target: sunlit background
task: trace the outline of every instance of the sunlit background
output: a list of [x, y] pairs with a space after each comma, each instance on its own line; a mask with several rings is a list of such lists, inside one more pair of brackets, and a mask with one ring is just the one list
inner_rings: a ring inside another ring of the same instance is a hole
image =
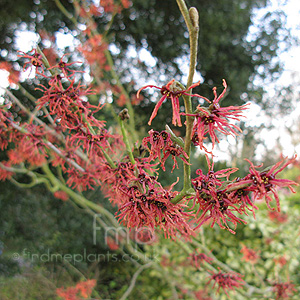
[[[262, 110], [260, 106], [252, 102], [248, 110], [245, 115], [248, 118], [242, 119], [246, 126], [257, 127], [265, 124], [265, 128], [259, 131], [259, 138], [263, 143], [259, 143], [255, 152], [257, 160], [260, 160], [266, 151], [276, 151], [276, 153], [291, 157], [295, 153], [300, 153], [300, 103], [299, 99], [300, 91], [300, 60], [299, 58], [300, 46], [294, 46], [279, 55], [278, 60], [284, 62], [284, 70], [281, 76], [274, 82], [266, 83], [264, 86], [268, 92], [264, 98], [269, 98], [276, 97], [274, 87], [285, 87], [293, 83], [293, 99], [291, 103], [293, 109], [290, 114], [276, 118], [271, 118]], [[300, 11], [300, 2], [296, 0], [290, 0], [280, 3], [274, 0], [267, 8], [261, 9], [256, 9], [253, 14], [254, 24], [260, 24], [261, 18], [266, 12], [281, 9], [287, 14], [287, 28], [291, 29], [292, 34], [300, 39], [300, 25], [299, 21]], [[21, 29], [16, 32], [16, 48], [24, 52], [29, 52], [34, 48], [39, 40], [39, 35], [31, 31], [26, 30], [25, 24]], [[230, 156], [227, 149], [231, 148], [233, 152], [238, 150], [239, 144], [239, 138], [230, 136], [218, 145], [216, 159], [223, 160], [230, 160]], [[72, 51], [81, 43], [71, 33], [55, 32], [57, 47], [62, 50], [67, 48]], [[147, 49], [143, 48], [137, 52], [134, 47], [129, 48], [128, 55], [133, 58], [137, 58], [144, 62], [148, 67], [154, 67], [156, 62]], [[9, 86], [7, 78], [9, 74], [5, 71], [0, 69], [0, 85], [2, 88], [0, 95], [4, 93], [3, 89]], [[188, 64], [185, 58], [177, 60], [181, 65], [181, 69], [185, 75], [183, 77], [183, 83], [187, 78], [188, 68]], [[21, 80], [28, 78], [32, 78], [36, 75], [29, 70], [21, 74]], [[256, 27], [252, 26], [249, 31], [248, 41], [256, 32]], [[194, 77], [194, 81], [203, 80], [198, 71]], [[118, 49], [112, 44], [109, 49], [113, 52], [117, 53]], [[8, 53], [4, 49], [1, 54], [5, 57]], [[87, 73], [84, 78], [89, 81], [90, 77]], [[146, 83], [148, 84], [155, 84], [154, 80]], [[161, 80], [166, 79], [163, 74]], [[141, 86], [147, 82], [141, 82]]]

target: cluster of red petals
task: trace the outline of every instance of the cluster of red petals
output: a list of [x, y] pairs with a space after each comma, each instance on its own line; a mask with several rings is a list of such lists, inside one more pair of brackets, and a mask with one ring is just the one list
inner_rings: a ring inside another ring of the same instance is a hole
[[204, 264], [204, 262], [209, 263], [210, 265], [213, 260], [212, 258], [203, 253], [197, 253], [195, 250], [195, 253], [192, 253], [189, 258], [192, 263], [196, 268], [200, 269], [202, 267], [200, 266]]
[[35, 49], [34, 49], [28, 53], [24, 53], [26, 52], [19, 51], [21, 54], [17, 56], [29, 59], [29, 61], [26, 61], [23, 67], [23, 71], [24, 70], [30, 69], [32, 71], [33, 67], [35, 70], [36, 75], [40, 75], [44, 77], [46, 77], [45, 73], [45, 69], [44, 64], [42, 59], [42, 55]]
[[[216, 223], [222, 228], [234, 232], [228, 225], [229, 221], [236, 227], [237, 223], [247, 223], [236, 215], [248, 215], [248, 211], [251, 211], [255, 217], [254, 210], [258, 208], [253, 204], [258, 200], [265, 198], [269, 209], [273, 210], [269, 204], [272, 200], [271, 194], [276, 200], [278, 211], [280, 211], [279, 196], [278, 198], [277, 187], [287, 187], [293, 192], [295, 192], [292, 186], [298, 184], [288, 179], [277, 179], [276, 175], [294, 161], [296, 157], [292, 159], [288, 160], [284, 159], [276, 164], [267, 171], [258, 171], [256, 167], [250, 162], [249, 174], [243, 178], [236, 178], [231, 184], [229, 181], [230, 174], [234, 173], [237, 169], [232, 168], [221, 170], [214, 172], [213, 167], [207, 159], [209, 170], [205, 175], [201, 169], [196, 171], [197, 177], [191, 180], [196, 193], [193, 201], [200, 205], [196, 215], [198, 216], [197, 222], [199, 227], [207, 221], [212, 221], [211, 228]], [[226, 181], [220, 180], [221, 177], [226, 178]]]
[[276, 300], [279, 300], [288, 299], [295, 293], [293, 292], [297, 292], [297, 289], [295, 289], [295, 285], [290, 282], [286, 282], [282, 283], [277, 283], [273, 284], [273, 292], [274, 292], [276, 296]]
[[114, 171], [114, 176], [110, 179], [115, 181], [111, 184], [110, 194], [110, 200], [119, 205], [118, 219], [125, 225], [130, 228], [148, 228], [153, 233], [156, 226], [163, 230], [166, 237], [170, 237], [175, 238], [178, 231], [182, 235], [189, 236], [193, 233], [187, 221], [192, 215], [184, 211], [186, 206], [183, 201], [179, 204], [174, 204], [170, 201], [179, 193], [171, 190], [173, 186], [168, 189], [163, 188], [155, 176], [151, 176], [144, 170], [153, 171], [153, 167], [144, 159], [136, 162], [136, 165], [133, 165], [129, 162], [119, 164], [118, 168]]
[[69, 196], [66, 192], [62, 191], [57, 191], [52, 195], [58, 199], [62, 200], [63, 201], [67, 201], [69, 198]]
[[258, 253], [254, 250], [249, 248], [244, 245], [243, 246], [241, 250], [241, 253], [243, 253], [243, 260], [248, 261], [246, 262], [251, 262], [253, 264], [257, 263], [260, 257]]
[[172, 173], [176, 166], [178, 169], [178, 164], [176, 158], [178, 157], [184, 162], [188, 165], [188, 157], [182, 147], [172, 141], [169, 133], [165, 131], [159, 132], [152, 129], [148, 132], [149, 136], [144, 138], [142, 142], [142, 146], [149, 151], [149, 156], [147, 159], [152, 162], [158, 158], [161, 164], [162, 169], [165, 171], [165, 163], [170, 154], [174, 163], [171, 171]]
[[10, 125], [10, 122], [13, 118], [11, 112], [7, 111], [9, 107], [7, 106], [9, 105], [4, 105], [0, 106], [0, 148], [2, 151], [7, 148], [9, 144], [14, 138], [18, 136]]
[[155, 106], [148, 123], [150, 126], [153, 119], [154, 119], [157, 114], [158, 110], [162, 104], [166, 99], [171, 99], [173, 113], [172, 124], [176, 126], [182, 126], [180, 115], [180, 107], [179, 98], [183, 95], [187, 95], [193, 97], [193, 96], [201, 98], [207, 100], [207, 99], [197, 94], [189, 94], [188, 92], [192, 89], [200, 84], [200, 82], [198, 82], [192, 85], [187, 89], [183, 89], [179, 87], [178, 86], [174, 79], [173, 79], [165, 85], [161, 87], [162, 88], [152, 85], [148, 85], [141, 88], [137, 93], [137, 97], [139, 97], [140, 92], [144, 89], [148, 88], [148, 87], [152, 88], [156, 88], [160, 90], [162, 96]]
[[73, 76], [74, 74], [80, 72], [78, 73], [83, 73], [83, 71], [77, 70], [75, 70], [69, 67], [71, 66], [78, 63], [82, 63], [78, 61], [74, 62], [68, 62], [70, 63], [64, 62], [64, 60], [63, 59], [66, 54], [62, 56], [59, 62], [55, 65], [49, 68], [49, 70], [54, 69], [59, 69], [65, 77], [65, 78], [69, 78]]
[[18, 143], [14, 149], [11, 153], [12, 156], [10, 158], [12, 162], [16, 158], [17, 160], [21, 158], [21, 161], [13, 163], [20, 163], [25, 161], [28, 161], [31, 165], [36, 166], [40, 166], [45, 163], [48, 156], [46, 148], [42, 138], [46, 136], [44, 129], [42, 126], [24, 124], [23, 128], [25, 128], [28, 133], [20, 136]]
[[274, 258], [274, 262], [282, 267], [287, 264], [287, 258], [286, 260], [285, 256], [281, 256], [277, 258]]
[[130, 238], [137, 243], [151, 245], [158, 241], [158, 236], [152, 231], [147, 228], [139, 228], [141, 229], [131, 230], [130, 234]]
[[212, 281], [214, 281], [213, 289], [218, 284], [217, 293], [221, 290], [220, 289], [224, 290], [225, 294], [229, 297], [228, 292], [228, 290], [235, 290], [236, 288], [240, 288], [245, 283], [240, 274], [231, 272], [232, 273], [222, 273], [220, 270], [217, 274], [212, 272], [211, 279], [209, 280], [207, 284], [208, 284]]
[[45, 106], [48, 106], [50, 115], [55, 115], [54, 121], [59, 121], [60, 125], [69, 129], [76, 129], [84, 123], [84, 119], [89, 122], [92, 126], [103, 127], [104, 122], [96, 119], [93, 115], [100, 110], [103, 106], [95, 106], [86, 101], [84, 97], [88, 95], [94, 93], [80, 84], [74, 85], [74, 81], [70, 82], [69, 86], [65, 89], [59, 79], [58, 82], [50, 82], [49, 88], [41, 85], [39, 89], [45, 94], [40, 98], [38, 100], [38, 110]]
[[11, 166], [11, 163], [9, 162], [1, 162], [0, 167], [0, 181], [4, 181], [8, 180], [12, 178], [14, 174], [15, 173], [10, 170]]
[[107, 71], [111, 69], [107, 63], [107, 60], [105, 55], [105, 51], [107, 51], [108, 47], [107, 43], [103, 40], [103, 36], [99, 34], [91, 37], [87, 39], [85, 43], [78, 47], [78, 50], [82, 53], [89, 64], [90, 65], [97, 65], [101, 71], [101, 69], [103, 69]]
[[42, 166], [46, 161], [47, 156], [48, 158], [47, 150], [43, 141], [42, 142], [42, 137], [46, 137], [47, 135], [41, 126], [36, 125], [32, 124], [23, 124], [22, 128], [26, 131], [26, 133], [22, 133], [18, 131], [11, 127], [12, 118], [11, 117], [5, 128], [0, 126], [0, 141], [6, 141], [3, 143], [1, 143], [2, 150], [7, 148], [10, 142], [14, 142], [15, 147], [8, 150], [7, 155], [9, 159], [9, 165], [16, 165], [25, 162], [29, 163], [32, 166]]
[[269, 211], [268, 216], [270, 220], [275, 222], [278, 223], [286, 223], [288, 220], [288, 214], [276, 211]]
[[111, 152], [112, 150], [108, 142], [108, 139], [112, 139], [116, 137], [116, 136], [111, 134], [104, 128], [100, 128], [98, 132], [98, 134], [91, 134], [88, 129], [84, 130], [80, 128], [78, 128], [76, 133], [72, 135], [72, 136], [69, 140], [70, 145], [75, 147], [76, 148], [80, 147], [81, 145], [89, 155], [90, 152], [91, 156], [97, 155], [101, 155], [101, 150], [99, 149], [109, 149]]
[[221, 107], [219, 103], [225, 94], [226, 93], [227, 85], [225, 80], [223, 80], [223, 84], [224, 88], [223, 92], [218, 96], [216, 91], [216, 87], [213, 87], [214, 99], [209, 107], [205, 108], [198, 105], [196, 114], [183, 114], [186, 115], [195, 117], [195, 119], [192, 134], [192, 140], [194, 144], [207, 152], [209, 152], [203, 143], [205, 139], [207, 139], [208, 135], [210, 136], [212, 143], [212, 148], [214, 148], [216, 142], [219, 143], [217, 132], [227, 135], [237, 135], [241, 130], [238, 126], [229, 123], [229, 120], [234, 120], [239, 121], [241, 116], [243, 118], [242, 111], [247, 109], [248, 104], [241, 106], [237, 106]]
[[195, 299], [198, 300], [213, 300], [210, 296], [209, 297], [207, 291], [203, 290], [199, 290], [195, 292], [194, 293]]
[[106, 239], [106, 243], [110, 250], [115, 251], [119, 249], [119, 245], [117, 241], [111, 237], [109, 235]]
[[121, 0], [122, 5], [125, 9], [129, 8], [132, 4], [132, 2], [128, 0]]
[[239, 184], [249, 184], [249, 187], [246, 188], [247, 191], [252, 192], [252, 197], [256, 200], [265, 199], [267, 205], [270, 210], [275, 210], [270, 205], [273, 199], [272, 194], [275, 199], [278, 212], [280, 211], [280, 203], [277, 188], [288, 187], [292, 193], [296, 193], [292, 185], [298, 185], [297, 183], [291, 180], [286, 179], [276, 178], [277, 174], [284, 170], [287, 166], [291, 164], [296, 160], [297, 156], [296, 155], [291, 159], [284, 158], [269, 169], [261, 171], [257, 170], [263, 165], [258, 166], [254, 166], [253, 163], [246, 159], [250, 163], [249, 174], [240, 181]]
[[115, 11], [117, 7], [114, 3], [114, 0], [102, 0], [101, 3], [101, 5], [106, 13], [111, 13]]
[[193, 179], [192, 180], [192, 184], [195, 190], [196, 194], [194, 198], [195, 203], [200, 204], [197, 213], [198, 218], [197, 221], [198, 225], [197, 228], [207, 221], [212, 221], [211, 226], [212, 228], [216, 222], [222, 229], [227, 229], [234, 234], [234, 231], [228, 227], [228, 222], [232, 222], [236, 228], [237, 223], [244, 223], [246, 222], [239, 218], [233, 213], [243, 214], [247, 214], [247, 210], [253, 211], [256, 207], [254, 206], [247, 193], [235, 191], [227, 193], [224, 187], [221, 178], [225, 178], [228, 182], [229, 176], [237, 170], [235, 167], [217, 171], [213, 171], [214, 163], [211, 164], [207, 156], [206, 156], [209, 169], [208, 174], [203, 174], [203, 170], [199, 169], [195, 173], [199, 176]]
[[83, 7], [76, 3], [75, 6], [79, 11], [79, 15], [84, 18], [86, 18], [90, 16], [99, 17], [103, 15], [105, 13], [121, 13], [122, 9], [126, 9], [130, 7], [132, 3], [128, 0], [121, 0], [121, 5], [117, 2], [119, 1], [112, 0], [102, 0], [98, 3], [92, 4], [86, 7]]
[[65, 300], [78, 300], [83, 299], [80, 297], [82, 297], [86, 299], [90, 297], [93, 290], [96, 284], [96, 280], [91, 280], [84, 281], [77, 283], [75, 287], [62, 288], [58, 288], [56, 291], [57, 295]]
[[[32, 66], [38, 69], [36, 73], [41, 75], [48, 80], [48, 83], [38, 88], [44, 93], [37, 101], [37, 109], [47, 108], [50, 115], [43, 115], [53, 121], [45, 125], [36, 125], [35, 121], [30, 124], [22, 123], [15, 121], [8, 105], [0, 105], [0, 135], [1, 149], [5, 150], [11, 142], [11, 148], [7, 153], [9, 160], [2, 164], [9, 167], [23, 163], [36, 167], [43, 165], [48, 160], [53, 166], [61, 168], [67, 176], [66, 180], [68, 185], [81, 191], [101, 184], [101, 180], [105, 175], [108, 168], [101, 149], [108, 149], [113, 154], [124, 146], [120, 136], [110, 134], [104, 127], [106, 123], [94, 117], [95, 113], [99, 112], [102, 106], [93, 106], [85, 98], [93, 92], [79, 83], [75, 84], [75, 74], [82, 71], [72, 70], [72, 65], [77, 62], [67, 63], [62, 57], [57, 64], [47, 69], [44, 67], [41, 55], [35, 50], [22, 56], [30, 60], [25, 63], [25, 68]], [[13, 173], [3, 168], [0, 175], [3, 180], [11, 177]], [[89, 133], [91, 127], [96, 127], [94, 134]], [[66, 197], [57, 192], [56, 196], [66, 199]], [[55, 74], [47, 76], [51, 70], [55, 70]], [[71, 136], [65, 139], [64, 135]]]
[[9, 105], [1, 105], [0, 108], [0, 128], [5, 128], [9, 127], [7, 125], [9, 124], [9, 120], [12, 119], [12, 114], [8, 111]]
[[78, 294], [77, 296], [78, 291], [76, 287], [69, 287], [65, 289], [63, 288], [58, 288], [56, 291], [57, 295], [65, 300], [80, 300]]

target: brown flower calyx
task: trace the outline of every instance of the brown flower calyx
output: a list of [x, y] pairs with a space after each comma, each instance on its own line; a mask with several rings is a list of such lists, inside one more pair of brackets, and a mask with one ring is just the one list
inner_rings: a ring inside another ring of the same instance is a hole
[[126, 119], [129, 119], [130, 117], [129, 112], [128, 114], [128, 109], [126, 108], [122, 110], [119, 114], [120, 119], [123, 121]]

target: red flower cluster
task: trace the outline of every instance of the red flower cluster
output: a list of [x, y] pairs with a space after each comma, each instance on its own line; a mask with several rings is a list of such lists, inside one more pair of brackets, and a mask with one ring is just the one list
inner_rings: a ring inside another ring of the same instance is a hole
[[[66, 181], [68, 185], [76, 188], [81, 191], [99, 184], [103, 175], [103, 169], [107, 168], [106, 161], [103, 156], [102, 149], [109, 149], [113, 153], [123, 146], [119, 136], [110, 134], [103, 128], [106, 123], [95, 118], [94, 114], [100, 110], [102, 106], [93, 106], [86, 99], [92, 92], [80, 83], [76, 84], [74, 77], [77, 72], [70, 67], [76, 62], [70, 63], [64, 62], [62, 57], [56, 65], [46, 69], [43, 63], [42, 56], [35, 50], [23, 56], [31, 60], [25, 63], [25, 68], [31, 65], [37, 69], [37, 73], [48, 79], [48, 86], [44, 85], [39, 88], [45, 94], [37, 100], [37, 109], [49, 110], [49, 114], [44, 116], [50, 120], [49, 124], [39, 121], [40, 125], [15, 122], [13, 116], [9, 111], [8, 105], [0, 106], [0, 134], [1, 148], [6, 149], [11, 141], [15, 146], [7, 152], [9, 161], [2, 164], [8, 166], [17, 165], [21, 163], [28, 163], [32, 166], [41, 166], [48, 160], [53, 166], [61, 168], [68, 177]], [[2, 179], [11, 177], [12, 172], [3, 169], [1, 176]], [[64, 138], [69, 134], [72, 138]], [[32, 122], [35, 115], [31, 115]], [[82, 152], [87, 150], [87, 155]], [[91, 134], [91, 130], [96, 133]], [[51, 71], [53, 75], [49, 76]]]
[[46, 77], [45, 72], [44, 64], [42, 59], [42, 55], [35, 49], [34, 49], [27, 54], [21, 51], [18, 52], [23, 53], [17, 56], [30, 59], [26, 62], [23, 67], [23, 70], [27, 70], [29, 67], [32, 71], [32, 68], [35, 68], [36, 75], [40, 75], [44, 77]]
[[172, 124], [176, 126], [182, 126], [181, 120], [180, 117], [180, 109], [179, 98], [183, 95], [185, 95], [193, 97], [198, 97], [206, 100], [209, 101], [208, 99], [197, 94], [189, 94], [188, 92], [192, 89], [200, 84], [200, 82], [198, 82], [192, 85], [187, 89], [183, 89], [179, 86], [178, 85], [174, 78], [164, 86], [160, 87], [162, 88], [152, 85], [148, 85], [143, 87], [138, 91], [137, 96], [138, 98], [141, 91], [149, 87], [151, 88], [155, 88], [159, 89], [162, 95], [163, 95], [158, 102], [155, 107], [153, 111], [149, 121], [148, 123], [150, 126], [153, 119], [154, 119], [157, 114], [159, 108], [166, 99], [171, 99], [172, 106], [173, 112]]
[[14, 141], [15, 147], [7, 151], [7, 155], [9, 159], [9, 165], [15, 165], [24, 162], [28, 163], [32, 166], [40, 166], [44, 164], [48, 156], [46, 148], [42, 138], [46, 137], [50, 138], [51, 134], [43, 129], [41, 126], [24, 124], [22, 128], [26, 133], [21, 133], [11, 126], [13, 120], [10, 116], [8, 126], [4, 129], [0, 130], [0, 141], [6, 138], [5, 143], [1, 144], [1, 148], [6, 149], [10, 142]]
[[216, 142], [220, 143], [217, 136], [217, 132], [227, 135], [237, 135], [237, 132], [242, 130], [238, 126], [229, 123], [229, 120], [239, 120], [240, 117], [243, 117], [242, 111], [246, 109], [248, 104], [241, 106], [237, 107], [233, 106], [225, 107], [220, 107], [220, 101], [226, 93], [227, 85], [225, 80], [223, 80], [223, 84], [224, 88], [223, 92], [218, 96], [216, 91], [216, 87], [213, 88], [213, 92], [215, 97], [211, 105], [207, 108], [202, 107], [198, 105], [196, 114], [183, 114], [186, 115], [195, 117], [195, 119], [192, 134], [192, 140], [195, 145], [199, 145], [200, 149], [204, 149], [206, 152], [210, 152], [206, 148], [203, 143], [209, 134], [212, 142], [212, 148], [214, 148]]
[[293, 292], [297, 292], [297, 289], [295, 289], [294, 284], [293, 284], [289, 282], [286, 282], [282, 283], [274, 283], [273, 286], [273, 291], [276, 295], [276, 300], [290, 299], [289, 298], [295, 293]]
[[190, 236], [193, 232], [186, 220], [191, 217], [191, 214], [184, 212], [185, 204], [182, 203], [174, 205], [171, 201], [178, 193], [172, 191], [173, 184], [168, 190], [164, 189], [154, 176], [150, 176], [144, 171], [152, 165], [148, 165], [145, 160], [138, 162], [135, 167], [130, 163], [121, 163], [116, 171], [115, 177], [117, 181], [114, 185], [110, 194], [111, 200], [119, 205], [119, 212], [118, 216], [122, 223], [131, 228], [138, 228], [147, 227], [153, 232], [156, 226], [164, 230], [165, 236], [174, 238], [178, 230], [184, 236]]
[[234, 212], [241, 214], [247, 214], [246, 209], [251, 210], [255, 208], [252, 203], [247, 194], [234, 192], [235, 193], [230, 193], [226, 192], [226, 188], [224, 187], [224, 183], [219, 179], [225, 177], [228, 182], [229, 176], [237, 170], [236, 168], [231, 168], [220, 170], [216, 172], [213, 170], [214, 164], [210, 164], [208, 157], [206, 156], [209, 169], [208, 173], [204, 175], [202, 170], [198, 169], [195, 173], [199, 176], [191, 180], [196, 193], [194, 199], [195, 203], [199, 204], [199, 208], [197, 212], [198, 220], [197, 219], [198, 224], [197, 228], [207, 221], [212, 220], [211, 228], [216, 222], [221, 228], [225, 228], [234, 233], [233, 229], [230, 229], [227, 223], [232, 222], [236, 228], [237, 223], [246, 222], [235, 216]]
[[278, 193], [276, 188], [288, 187], [294, 194], [295, 192], [292, 186], [298, 184], [292, 180], [276, 178], [277, 174], [286, 168], [290, 164], [291, 164], [296, 160], [297, 156], [295, 155], [293, 159], [288, 159], [284, 158], [272, 167], [266, 170], [260, 171], [256, 169], [263, 166], [254, 166], [253, 163], [246, 159], [250, 164], [249, 174], [245, 178], [238, 183], [243, 184], [247, 184], [251, 185], [246, 190], [253, 192], [253, 199], [259, 200], [264, 198], [269, 209], [274, 211], [274, 208], [271, 208], [270, 203], [272, 199], [271, 195], [273, 195], [276, 201], [277, 210], [280, 211], [280, 205]]
[[[228, 183], [230, 174], [234, 173], [237, 169], [231, 168], [214, 172], [213, 167], [207, 158], [209, 168], [209, 172], [204, 176], [202, 169], [196, 170], [197, 177], [191, 180], [196, 193], [194, 199], [195, 203], [199, 204], [199, 208], [197, 212], [198, 219], [199, 227], [206, 221], [212, 220], [212, 227], [216, 222], [221, 228], [225, 228], [234, 234], [234, 231], [228, 227], [227, 223], [232, 222], [236, 228], [237, 223], [247, 223], [235, 215], [236, 212], [241, 215], [246, 214], [247, 216], [247, 211], [253, 211], [258, 208], [254, 205], [255, 201], [260, 199], [265, 198], [269, 208], [272, 209], [269, 204], [272, 200], [270, 193], [273, 194], [276, 201], [278, 210], [280, 210], [278, 194], [275, 187], [288, 187], [293, 192], [295, 192], [291, 185], [298, 185], [294, 182], [286, 179], [277, 179], [276, 175], [296, 159], [296, 157], [285, 162], [285, 159], [275, 165], [268, 171], [259, 172], [254, 165], [250, 161], [250, 167], [249, 174], [242, 179], [238, 178], [231, 183]], [[226, 177], [226, 183], [218, 178]]]
[[209, 263], [210, 265], [213, 260], [212, 258], [203, 253], [197, 253], [197, 251], [194, 252], [196, 253], [192, 253], [189, 258], [191, 262], [195, 265], [196, 268], [200, 269], [202, 267], [200, 266], [204, 264], [204, 262]]
[[[188, 156], [181, 147], [172, 141], [169, 133], [165, 131], [159, 132], [152, 129], [148, 132], [150, 137], [145, 137], [142, 142], [143, 147], [149, 151], [149, 155], [148, 160], [153, 161], [158, 158], [161, 164], [162, 169], [165, 171], [165, 162], [170, 155], [171, 155], [174, 162], [173, 167], [171, 173], [177, 167], [178, 169], [178, 165], [175, 157], [178, 157], [186, 163], [188, 164], [187, 160]], [[149, 147], [148, 143], [150, 145], [150, 149]]]
[[109, 137], [110, 138], [117, 138], [117, 136], [110, 134], [107, 130], [103, 128], [99, 129], [98, 134], [90, 134], [89, 129], [83, 130], [80, 128], [78, 128], [76, 133], [69, 139], [70, 145], [77, 147], [82, 146], [86, 151], [88, 153], [92, 156], [97, 155], [101, 155], [100, 152], [100, 148], [109, 149], [111, 152], [112, 150], [108, 142]]
[[209, 280], [207, 284], [209, 284], [213, 279], [214, 281], [214, 282], [213, 289], [217, 283], [218, 286], [217, 291], [217, 293], [222, 289], [223, 289], [225, 293], [229, 298], [228, 291], [229, 290], [233, 290], [240, 287], [245, 283], [240, 274], [236, 273], [223, 273], [220, 271], [217, 273], [212, 273], [211, 279]]
[[11, 166], [11, 163], [9, 162], [1, 162], [2, 166], [0, 164], [0, 181], [3, 181], [11, 179], [14, 174], [15, 173], [9, 170]]
[[269, 211], [268, 216], [271, 221], [273, 221], [277, 223], [286, 223], [288, 220], [288, 215], [284, 213], [276, 211]]
[[111, 237], [109, 235], [106, 239], [106, 243], [110, 250], [115, 251], [119, 249], [119, 245], [117, 241]]
[[37, 100], [38, 110], [45, 106], [48, 106], [50, 115], [55, 115], [54, 121], [58, 121], [60, 125], [68, 129], [76, 129], [84, 125], [84, 121], [88, 121], [92, 126], [103, 127], [104, 122], [96, 119], [93, 114], [99, 111], [102, 107], [100, 104], [97, 106], [92, 105], [83, 98], [93, 92], [79, 84], [74, 87], [74, 80], [70, 82], [70, 85], [66, 88], [64, 88], [61, 82], [61, 77], [56, 77], [58, 81], [49, 81], [50, 87], [41, 86], [39, 89], [45, 94]]
[[97, 65], [97, 69], [101, 70], [105, 70], [107, 71], [111, 69], [107, 63], [107, 60], [105, 55], [105, 51], [107, 51], [108, 46], [106, 42], [104, 40], [102, 35], [98, 34], [91, 37], [87, 39], [85, 43], [81, 46], [78, 47], [78, 49], [84, 56], [87, 61], [91, 66], [96, 65]]
[[49, 70], [54, 69], [59, 69], [61, 71], [65, 78], [69, 78], [73, 76], [74, 74], [80, 72], [78, 73], [83, 73], [83, 71], [82, 71], [71, 69], [68, 67], [71, 66], [77, 63], [82, 63], [78, 61], [74, 62], [71, 62], [67, 63], [63, 61], [63, 59], [66, 54], [62, 56], [59, 62], [55, 65], [49, 68]]
[[253, 264], [254, 264], [258, 261], [260, 257], [256, 251], [247, 247], [244, 244], [240, 252], [243, 253], [243, 260], [250, 262]]
[[67, 201], [69, 198], [69, 196], [66, 192], [62, 191], [57, 191], [52, 195], [58, 199], [62, 200], [63, 201]]
[[91, 280], [84, 281], [77, 283], [75, 287], [62, 288], [58, 288], [56, 291], [57, 295], [62, 298], [66, 300], [78, 300], [82, 299], [81, 297], [85, 298], [86, 299], [90, 297], [93, 290], [96, 284], [96, 280], [93, 279]]

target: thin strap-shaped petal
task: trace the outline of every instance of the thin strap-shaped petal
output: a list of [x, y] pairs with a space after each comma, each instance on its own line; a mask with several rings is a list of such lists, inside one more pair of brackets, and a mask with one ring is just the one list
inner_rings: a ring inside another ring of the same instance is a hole
[[152, 120], [154, 119], [157, 114], [157, 112], [159, 108], [162, 104], [163, 102], [167, 97], [167, 95], [163, 95], [159, 101], [157, 103], [153, 111], [149, 120], [148, 125], [151, 125]]
[[176, 124], [181, 127], [182, 125], [180, 117], [180, 109], [179, 98], [171, 94], [171, 100], [172, 104], [173, 112], [172, 124], [176, 126]]
[[145, 86], [139, 89], [137, 93], [137, 98], [139, 98], [139, 95], [141, 91], [147, 88], [156, 88], [161, 90], [161, 88], [154, 85], [148, 85], [146, 86]]
[[200, 81], [197, 82], [193, 84], [187, 89], [185, 90], [188, 91], [194, 88], [195, 87], [200, 85]]
[[182, 92], [183, 95], [186, 95], [192, 97], [197, 97], [203, 99], [208, 102], [211, 103], [211, 101], [207, 98], [198, 94], [189, 94], [185, 92]]
[[213, 101], [214, 104], [219, 102], [222, 97], [223, 97], [226, 92], [227, 88], [227, 84], [225, 80], [226, 79], [223, 79], [223, 83], [224, 89], [220, 95], [218, 97], [216, 91], [216, 87], [213, 88], [214, 96], [215, 94], [215, 99]]

